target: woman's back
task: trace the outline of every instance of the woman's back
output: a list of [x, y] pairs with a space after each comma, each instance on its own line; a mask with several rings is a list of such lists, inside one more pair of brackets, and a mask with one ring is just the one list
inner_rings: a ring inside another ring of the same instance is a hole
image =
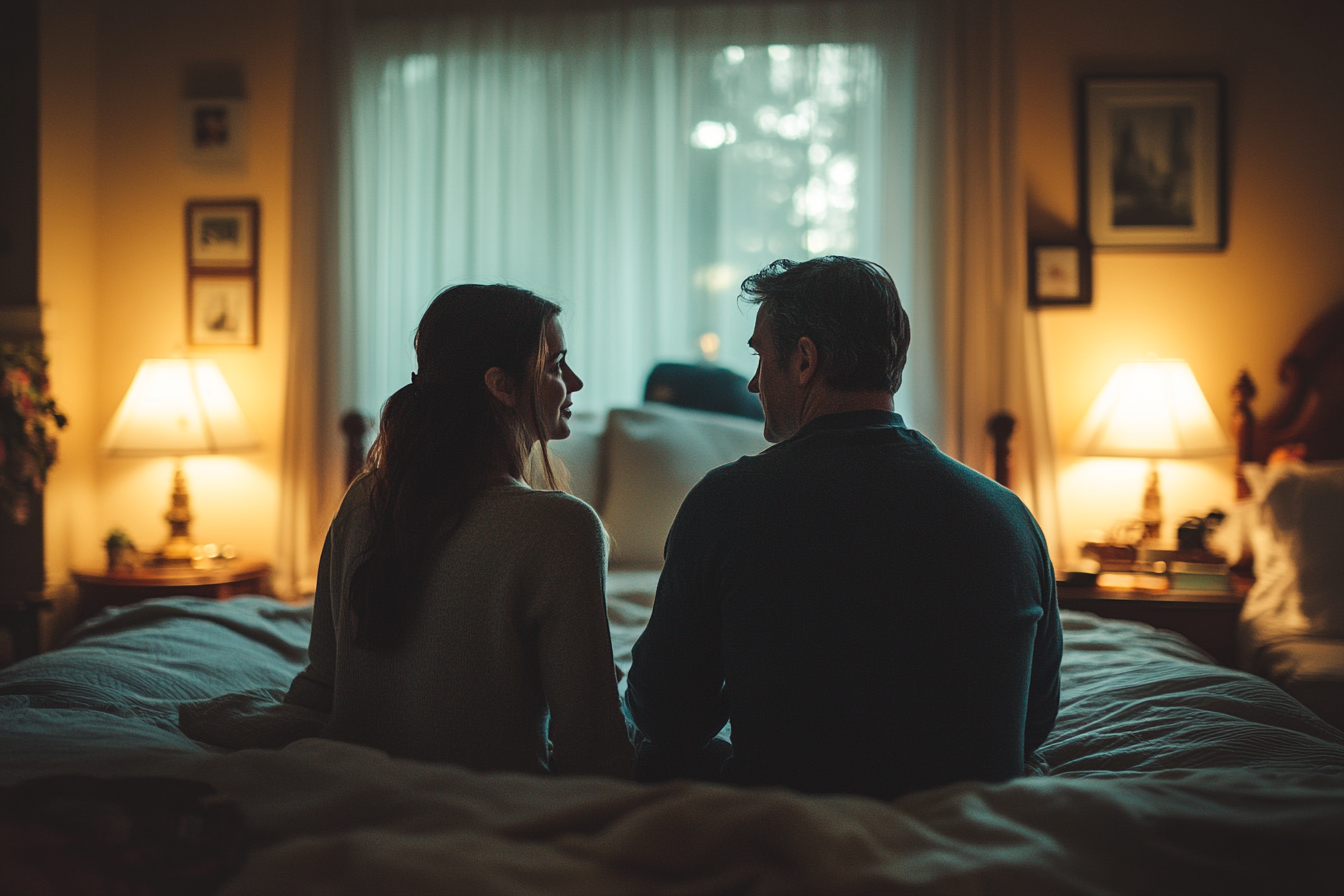
[[[605, 608], [606, 544], [599, 520], [588, 505], [561, 492], [534, 490], [516, 483], [487, 488], [474, 497], [449, 537], [436, 540], [404, 637], [389, 651], [355, 647], [349, 596], [351, 577], [370, 538], [369, 476], [352, 486], [329, 532], [319, 576], [309, 668], [296, 681], [287, 700], [332, 712], [325, 736], [380, 748], [395, 756], [457, 763], [474, 769], [628, 775], [632, 755], [619, 706]], [[555, 751], [548, 760], [547, 733]]]

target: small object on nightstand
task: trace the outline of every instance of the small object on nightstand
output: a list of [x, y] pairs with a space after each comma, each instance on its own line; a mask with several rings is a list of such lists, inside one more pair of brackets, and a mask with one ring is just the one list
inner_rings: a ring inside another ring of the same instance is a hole
[[1173, 561], [1168, 566], [1167, 575], [1172, 591], [1192, 591], [1230, 593], [1233, 589], [1229, 566], [1225, 563], [1200, 563]]
[[1097, 576], [1096, 587], [1100, 589], [1109, 589], [1131, 591], [1156, 592], [1162, 592], [1170, 589], [1170, 582], [1164, 574], [1153, 572], [1127, 571], [1129, 572], [1104, 572]]
[[134, 543], [124, 529], [115, 527], [109, 531], [104, 541], [104, 547], [106, 552], [108, 570], [112, 571], [121, 568], [131, 569], [139, 565], [138, 553]]
[[1183, 550], [1200, 550], [1205, 548], [1210, 535], [1220, 527], [1226, 518], [1226, 513], [1216, 508], [1203, 517], [1193, 516], [1186, 518], [1177, 528], [1177, 539], [1178, 547]]
[[1117, 544], [1093, 542], [1083, 544], [1081, 552], [1084, 560], [1094, 561], [1097, 565], [1097, 572], [1108, 570], [1129, 570], [1138, 559], [1136, 546], [1129, 544]]

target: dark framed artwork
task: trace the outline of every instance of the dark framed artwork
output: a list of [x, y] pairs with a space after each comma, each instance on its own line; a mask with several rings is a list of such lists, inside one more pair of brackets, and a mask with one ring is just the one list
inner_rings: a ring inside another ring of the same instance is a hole
[[183, 99], [179, 114], [179, 144], [181, 159], [189, 163], [207, 168], [237, 168], [246, 165], [248, 136], [248, 103], [242, 98]]
[[188, 269], [255, 269], [257, 260], [259, 203], [255, 200], [194, 200], [188, 202], [186, 208], [187, 248]]
[[200, 346], [249, 346], [257, 344], [256, 312], [257, 308], [256, 278], [250, 274], [220, 273], [216, 274], [194, 274], [190, 280], [188, 302], [189, 334], [190, 344]]
[[1220, 76], [1184, 76], [1176, 77], [1086, 77], [1081, 84], [1081, 216], [1093, 245], [1098, 248], [1217, 250], [1226, 245], [1223, 82]]
[[257, 344], [259, 245], [260, 214], [258, 201], [253, 199], [188, 200], [185, 212], [187, 277], [187, 319], [189, 344], [207, 346], [252, 346]]
[[1091, 248], [1084, 239], [1074, 241], [1045, 241], [1033, 242], [1029, 245], [1028, 270], [1028, 302], [1031, 307], [1056, 306], [1087, 306], [1092, 302]]

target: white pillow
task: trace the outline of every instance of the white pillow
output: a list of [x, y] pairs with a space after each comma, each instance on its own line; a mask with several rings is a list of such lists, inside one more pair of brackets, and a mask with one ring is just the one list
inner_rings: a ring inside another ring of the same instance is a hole
[[602, 419], [594, 414], [575, 414], [570, 421], [571, 434], [566, 439], [549, 441], [547, 446], [554, 468], [562, 467], [568, 476], [570, 492], [596, 509], [601, 496], [600, 460], [602, 431]]
[[614, 409], [609, 413], [606, 434], [606, 481], [601, 513], [611, 538], [613, 567], [660, 569], [667, 533], [687, 493], [711, 469], [766, 449], [762, 422], [735, 416], [684, 409], [652, 402], [637, 409]]
[[1344, 462], [1311, 463], [1291, 462], [1264, 467], [1249, 465], [1243, 469], [1261, 513], [1252, 534], [1257, 582], [1248, 598], [1245, 614], [1248, 618], [1268, 612], [1276, 613], [1288, 627], [1317, 636], [1344, 637]]

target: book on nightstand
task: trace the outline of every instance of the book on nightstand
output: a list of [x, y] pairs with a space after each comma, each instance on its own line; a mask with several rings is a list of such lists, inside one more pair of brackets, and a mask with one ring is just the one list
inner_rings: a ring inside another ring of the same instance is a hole
[[1229, 593], [1233, 590], [1232, 586], [1229, 566], [1224, 563], [1200, 563], [1173, 561], [1168, 564], [1167, 575], [1172, 591], [1197, 591], [1223, 593]]
[[1096, 587], [1121, 590], [1218, 594], [1233, 593], [1235, 589], [1228, 565], [1219, 557], [1203, 550], [1175, 549], [1121, 545], [1084, 544], [1083, 556], [1097, 565]]

